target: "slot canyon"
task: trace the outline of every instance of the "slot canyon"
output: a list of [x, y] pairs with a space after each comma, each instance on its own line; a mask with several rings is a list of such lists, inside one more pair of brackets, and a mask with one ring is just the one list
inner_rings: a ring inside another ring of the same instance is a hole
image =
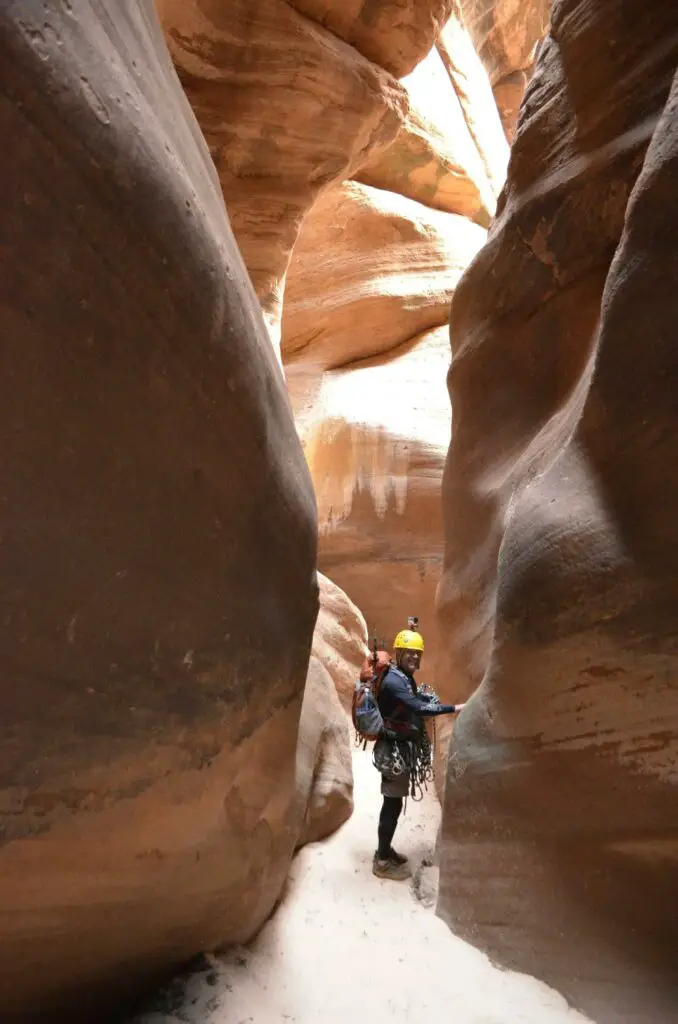
[[[5, 140], [0, 237], [2, 487], [0, 491], [0, 1022], [10, 1024], [283, 1024], [448, 1020], [457, 1024], [662, 1024], [678, 1021], [678, 534], [673, 502], [678, 488], [678, 42], [677, 0], [5, 0], [0, 6], [0, 132]], [[427, 642], [420, 677], [463, 711], [435, 723], [435, 785], [407, 809], [397, 834], [414, 867], [412, 882], [381, 881], [371, 873], [380, 800], [370, 749], [356, 748], [350, 714], [354, 682], [374, 636], [386, 647], [415, 613]]]

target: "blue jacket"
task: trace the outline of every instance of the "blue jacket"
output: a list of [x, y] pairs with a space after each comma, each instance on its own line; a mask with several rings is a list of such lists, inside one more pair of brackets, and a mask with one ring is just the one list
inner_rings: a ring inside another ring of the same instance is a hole
[[415, 680], [397, 667], [393, 665], [387, 672], [382, 682], [379, 697], [379, 708], [387, 728], [392, 728], [391, 722], [395, 725], [412, 726], [418, 729], [421, 727], [421, 718], [453, 713], [456, 709], [456, 705], [430, 704], [428, 697], [419, 696]]

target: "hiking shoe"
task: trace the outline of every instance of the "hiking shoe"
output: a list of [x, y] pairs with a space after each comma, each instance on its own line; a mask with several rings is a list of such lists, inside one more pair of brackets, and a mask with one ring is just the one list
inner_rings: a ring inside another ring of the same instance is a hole
[[408, 858], [405, 856], [396, 852], [392, 847], [389, 852], [388, 860], [395, 864], [399, 865], [403, 865], [408, 863]]
[[402, 881], [411, 877], [411, 869], [405, 864], [397, 864], [391, 860], [382, 860], [376, 857], [373, 859], [373, 873], [376, 877], [397, 881]]

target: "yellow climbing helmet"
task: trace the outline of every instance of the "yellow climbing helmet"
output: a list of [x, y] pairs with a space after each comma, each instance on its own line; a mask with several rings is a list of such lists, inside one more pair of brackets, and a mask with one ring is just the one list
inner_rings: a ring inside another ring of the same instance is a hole
[[393, 650], [404, 649], [424, 652], [424, 643], [423, 638], [420, 633], [410, 629], [406, 629], [399, 632], [395, 638], [393, 645]]

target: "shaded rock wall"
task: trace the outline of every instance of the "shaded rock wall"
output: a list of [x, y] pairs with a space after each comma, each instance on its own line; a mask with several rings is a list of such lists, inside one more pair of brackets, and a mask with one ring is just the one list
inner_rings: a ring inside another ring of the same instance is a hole
[[[489, 81], [461, 17], [450, 0], [382, 0], [368, 4], [343, 0], [262, 0], [254, 5], [240, 0], [159, 0], [158, 5], [173, 59], [214, 158], [237, 239], [266, 317], [274, 346], [280, 349], [298, 428], [307, 455], [321, 511], [319, 564], [365, 612], [370, 629], [389, 641], [411, 612], [418, 613], [428, 634], [427, 674], [435, 675], [434, 597], [442, 559], [442, 531], [438, 499], [450, 414], [443, 383], [447, 363], [445, 328], [453, 285], [483, 241], [505, 173], [508, 149]], [[406, 379], [414, 363], [419, 383], [419, 395]]]
[[[273, 345], [280, 348], [297, 424], [322, 512], [319, 564], [364, 611], [371, 629], [389, 641], [412, 611], [428, 629], [427, 672], [435, 673], [434, 597], [442, 559], [442, 530], [438, 500], [450, 413], [443, 382], [448, 358], [445, 326], [455, 282], [483, 241], [504, 178], [508, 149], [488, 78], [458, 12], [452, 16], [452, 0], [379, 0], [368, 5], [340, 0], [264, 0], [253, 5], [240, 0], [159, 0], [158, 5], [173, 59], [214, 158], [236, 236], [269, 325]], [[418, 387], [406, 381], [414, 365]]]
[[169, 59], [151, 2], [46, 6], [23, 0], [0, 9], [0, 132], [13, 152], [0, 171], [1, 315], [5, 356], [0, 388], [2, 446], [0, 680], [0, 998], [3, 1021], [65, 1009], [96, 1016], [197, 952], [248, 939], [267, 917], [281, 889], [295, 846], [334, 827], [351, 811], [346, 724], [327, 670], [309, 655], [318, 606], [315, 502], [282, 378], [250, 281], [230, 229], [214, 167]]
[[459, 275], [483, 241], [504, 173], [506, 146], [487, 76], [452, 0], [358, 2], [157, 0], [167, 42], [204, 140], [172, 70], [149, 1], [110, 8], [98, 0], [45, 12], [44, 4], [8, 2], [0, 15], [2, 129], [14, 151], [2, 174], [3, 329], [9, 346], [0, 424], [5, 439], [3, 656], [0, 893], [8, 924], [0, 933], [0, 991], [7, 1014], [77, 1001], [82, 1009], [108, 991], [118, 999], [197, 951], [247, 939], [277, 900], [293, 848], [336, 828], [350, 812], [352, 783], [344, 712], [366, 638], [364, 618], [337, 585], [321, 578], [322, 611], [317, 624], [315, 506], [275, 354], [280, 338], [295, 413], [322, 510], [321, 564], [333, 568], [387, 639], [416, 610], [430, 629], [442, 550], [438, 489], [450, 414], [444, 389], [447, 308]]
[[674, 340], [678, 270], [672, 241], [678, 222], [678, 81], [678, 7], [666, 1], [640, 6], [630, 0], [558, 0], [521, 113], [506, 184], [490, 239], [456, 290], [452, 311], [453, 366], [450, 378], [454, 432], [444, 479], [445, 569], [439, 599], [447, 671], [474, 697], [458, 721], [449, 763], [444, 812], [439, 913], [504, 964], [544, 977], [601, 1024], [667, 1022], [678, 1013], [676, 897], [678, 893], [676, 618], [678, 535], [670, 498], [676, 488], [675, 420], [678, 379]]

